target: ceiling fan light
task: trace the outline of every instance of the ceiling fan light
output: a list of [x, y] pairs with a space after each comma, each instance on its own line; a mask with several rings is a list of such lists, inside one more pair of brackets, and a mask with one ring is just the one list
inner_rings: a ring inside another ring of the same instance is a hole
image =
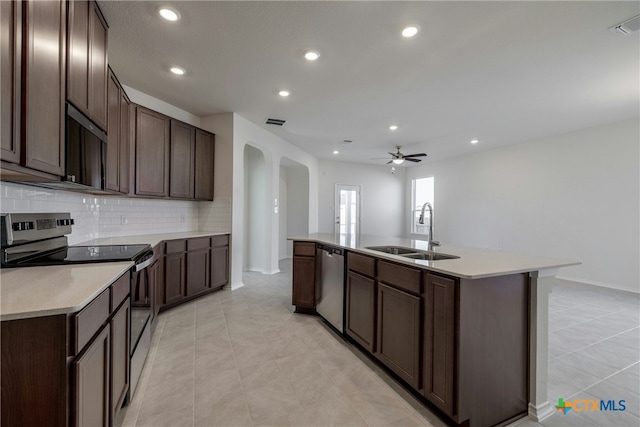
[[392, 162], [397, 165], [400, 165], [404, 163], [404, 158], [394, 158], [396, 159], [392, 159]]

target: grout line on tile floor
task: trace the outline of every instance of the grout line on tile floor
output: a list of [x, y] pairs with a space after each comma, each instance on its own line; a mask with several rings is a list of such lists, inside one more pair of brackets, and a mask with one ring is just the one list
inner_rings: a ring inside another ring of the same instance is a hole
[[552, 358], [548, 358], [548, 361], [553, 361], [559, 358], [567, 356], [576, 353], [580, 352], [587, 348], [603, 342], [610, 339], [615, 337], [629, 332], [634, 330], [638, 328], [638, 326], [633, 326], [633, 327], [615, 334], [606, 337], [602, 339], [589, 344], [572, 351]]
[[640, 362], [635, 362], [631, 364], [599, 380], [592, 384], [588, 387], [575, 393], [574, 393], [567, 398], [565, 399], [567, 400], [581, 393], [585, 392], [589, 389], [599, 384], [620, 373], [627, 369], [628, 369], [635, 365], [640, 363]]

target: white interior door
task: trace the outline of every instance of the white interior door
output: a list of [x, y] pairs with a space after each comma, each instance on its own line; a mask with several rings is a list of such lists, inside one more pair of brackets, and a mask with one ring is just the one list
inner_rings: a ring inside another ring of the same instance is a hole
[[360, 233], [360, 185], [352, 185], [336, 184], [335, 220], [335, 232], [343, 238], [347, 244], [355, 244], [356, 240]]

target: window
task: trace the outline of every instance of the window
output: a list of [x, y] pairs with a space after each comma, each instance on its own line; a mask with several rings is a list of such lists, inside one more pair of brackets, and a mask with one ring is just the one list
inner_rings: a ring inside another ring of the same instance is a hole
[[425, 210], [424, 224], [419, 224], [419, 219], [423, 205], [427, 202], [434, 206], [434, 177], [429, 177], [425, 178], [414, 178], [412, 181], [412, 216], [411, 233], [418, 234], [428, 235], [429, 231], [429, 216], [428, 209]]

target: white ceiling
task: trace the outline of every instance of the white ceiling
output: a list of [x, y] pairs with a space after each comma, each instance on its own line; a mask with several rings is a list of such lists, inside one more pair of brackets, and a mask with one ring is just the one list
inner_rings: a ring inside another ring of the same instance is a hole
[[[640, 1], [570, 2], [366, 2], [286, 1], [282, 2], [214, 1], [99, 1], [109, 25], [109, 62], [122, 83], [200, 116], [234, 111], [320, 158], [383, 164], [369, 159], [384, 156], [400, 144], [404, 153], [428, 152], [428, 161], [535, 139], [640, 116], [640, 32], [625, 37], [609, 32], [608, 28], [640, 13]], [[175, 24], [164, 21], [156, 14], [159, 6], [168, 4], [178, 10], [183, 18]], [[417, 23], [422, 29], [414, 39], [403, 39], [399, 33], [407, 23]], [[320, 51], [321, 58], [313, 64], [302, 58], [306, 48]], [[167, 71], [175, 63], [187, 69], [187, 75], [178, 78]], [[264, 124], [267, 117], [287, 120], [282, 129]], [[276, 95], [284, 87], [293, 93], [286, 99]], [[396, 123], [400, 128], [392, 133], [387, 127]], [[481, 141], [475, 146], [468, 142], [475, 137]], [[339, 144], [344, 139], [354, 140], [350, 145]]]

